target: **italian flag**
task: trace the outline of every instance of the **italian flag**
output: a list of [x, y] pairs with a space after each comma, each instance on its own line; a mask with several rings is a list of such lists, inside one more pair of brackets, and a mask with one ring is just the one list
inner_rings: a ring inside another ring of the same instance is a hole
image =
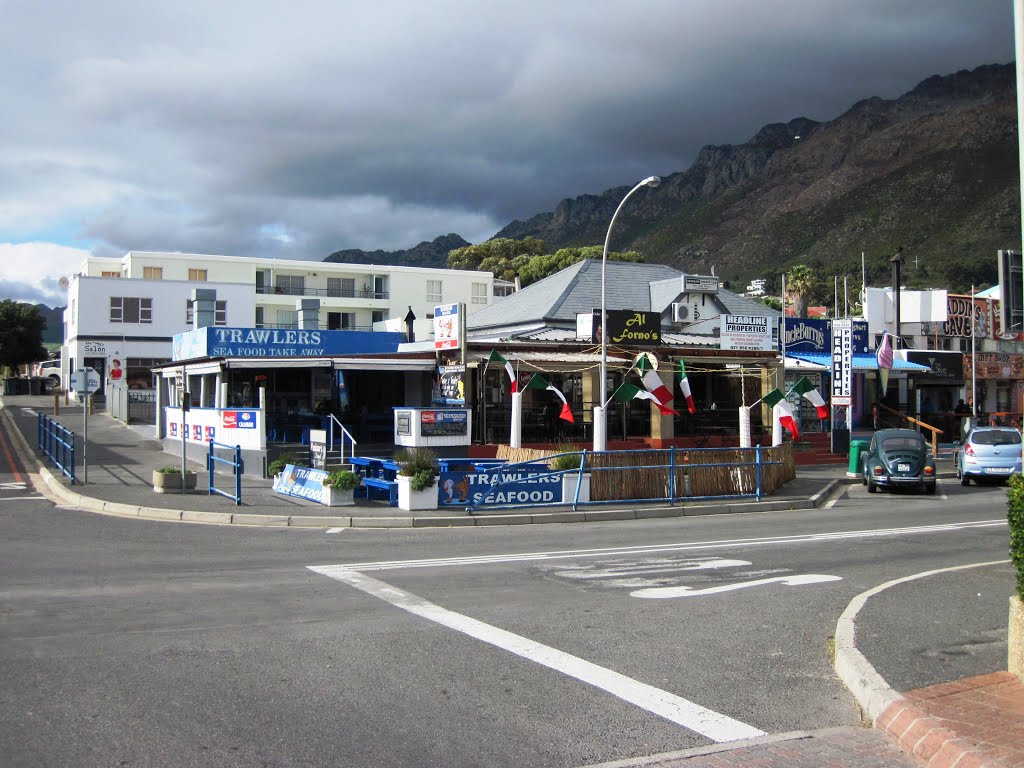
[[[636, 368], [641, 372], [643, 386], [648, 392], [654, 396], [660, 406], [667, 408], [672, 402], [674, 398], [673, 394], [665, 385], [658, 374], [653, 368], [645, 353], [639, 357], [636, 364]], [[668, 410], [672, 413], [677, 413], [670, 408]]]
[[512, 393], [518, 392], [517, 378], [514, 370], [511, 364], [501, 355], [496, 350], [492, 350], [488, 359], [484, 372], [486, 374], [487, 367], [492, 363], [499, 363], [504, 367], [508, 375], [510, 382], [510, 389]]
[[645, 399], [650, 401], [655, 404], [663, 415], [679, 415], [676, 411], [665, 405], [651, 392], [645, 389], [641, 389], [627, 382], [623, 382], [615, 391], [612, 396], [612, 399], [620, 401], [628, 401], [636, 399]]
[[815, 407], [818, 418], [824, 419], [829, 417], [829, 407], [824, 401], [822, 396], [805, 375], [795, 385], [792, 390], [800, 395]]
[[574, 418], [570, 407], [563, 393], [557, 388], [549, 383], [548, 381], [538, 374], [534, 374], [526, 385], [527, 388], [546, 390], [553, 392], [563, 403], [559, 418], [574, 424]]
[[679, 359], [680, 387], [686, 401], [688, 410], [691, 414], [695, 413], [695, 406], [683, 359]]
[[780, 424], [793, 435], [794, 440], [799, 439], [799, 432], [795, 418], [782, 392], [777, 387], [761, 399], [765, 404], [774, 409], [775, 405], [779, 405], [780, 413], [779, 418]]

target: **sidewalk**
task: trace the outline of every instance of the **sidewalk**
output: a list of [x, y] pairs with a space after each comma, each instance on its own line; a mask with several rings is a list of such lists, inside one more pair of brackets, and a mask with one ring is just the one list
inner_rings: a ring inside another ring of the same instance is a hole
[[[19, 450], [31, 472], [38, 472], [48, 492], [63, 503], [96, 512], [154, 519], [202, 523], [304, 527], [447, 527], [484, 525], [589, 522], [792, 509], [809, 509], [820, 505], [845, 479], [840, 467], [800, 467], [796, 478], [764, 501], [696, 502], [673, 506], [632, 504], [570, 507], [485, 511], [470, 516], [458, 507], [408, 513], [384, 502], [358, 499], [355, 507], [331, 507], [273, 493], [271, 480], [246, 476], [243, 480], [242, 504], [237, 507], [231, 499], [208, 494], [209, 474], [206, 468], [191, 461], [188, 466], [199, 473], [197, 492], [182, 494], [159, 494], [152, 491], [152, 470], [182, 462], [180, 457], [164, 451], [160, 443], [151, 437], [152, 427], [128, 427], [102, 412], [89, 416], [85, 470], [78, 460], [78, 483], [73, 486], [52, 467], [41, 466], [37, 445], [37, 416], [39, 412], [52, 416], [53, 396], [9, 396], [0, 399], [0, 411], [17, 427], [11, 431], [22, 439]], [[56, 420], [81, 438], [84, 424], [81, 406], [62, 406]], [[233, 492], [232, 478], [218, 475], [216, 482]]]
[[[88, 483], [72, 486], [40, 465], [36, 445], [37, 411], [52, 412], [53, 398], [44, 396], [0, 397], [0, 426], [5, 427], [26, 469], [38, 477], [47, 494], [65, 504], [105, 514], [199, 523], [310, 527], [424, 527], [620, 520], [730, 512], [812, 509], [841, 494], [851, 481], [845, 477], [845, 467], [798, 467], [798, 477], [763, 502], [701, 503], [672, 507], [621, 506], [617, 508], [526, 510], [520, 513], [454, 514], [450, 511], [406, 513], [383, 502], [364, 502], [338, 516], [338, 509], [274, 494], [269, 480], [244, 478], [242, 507], [236, 507], [230, 499], [205, 493], [155, 494], [150, 483], [152, 470], [179, 462], [143, 429], [128, 428], [101, 412], [88, 418]], [[843, 728], [772, 735], [758, 739], [602, 764], [599, 768], [723, 768], [745, 766], [752, 768], [869, 768], [877, 766], [945, 768], [1006, 768], [1024, 765], [1024, 683], [1003, 671], [945, 683], [901, 694], [891, 689], [858, 650], [854, 641], [854, 616], [870, 595], [866, 593], [849, 605], [836, 630], [836, 670], [876, 728]], [[81, 435], [82, 408], [62, 406], [59, 422]], [[207, 470], [194, 464], [190, 467], [200, 472], [200, 487], [206, 489]], [[939, 477], [953, 477], [948, 466], [942, 466]]]

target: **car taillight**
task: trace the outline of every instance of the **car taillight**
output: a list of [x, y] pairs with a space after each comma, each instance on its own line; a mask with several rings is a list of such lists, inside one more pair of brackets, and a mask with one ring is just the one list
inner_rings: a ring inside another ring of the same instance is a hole
[[964, 451], [965, 455], [975, 457], [975, 453], [970, 443], [966, 443], [964, 447]]
[[873, 469], [873, 474], [876, 475], [880, 475], [884, 474], [884, 469], [880, 466], [876, 465]]
[[924, 474], [929, 476], [933, 474], [934, 474], [934, 468], [930, 466], [926, 466], [924, 469]]

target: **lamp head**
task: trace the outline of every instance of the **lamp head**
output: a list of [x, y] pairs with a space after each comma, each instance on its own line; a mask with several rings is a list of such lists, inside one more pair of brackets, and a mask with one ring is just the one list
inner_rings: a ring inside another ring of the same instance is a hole
[[660, 185], [661, 181], [660, 177], [655, 176], [651, 176], [643, 180], [642, 184], [649, 187], [654, 188]]

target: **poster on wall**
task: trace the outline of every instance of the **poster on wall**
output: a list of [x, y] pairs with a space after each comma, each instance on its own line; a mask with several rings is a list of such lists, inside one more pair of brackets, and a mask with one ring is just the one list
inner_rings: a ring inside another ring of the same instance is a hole
[[465, 381], [466, 367], [462, 365], [450, 365], [448, 366], [439, 366], [437, 370], [437, 378], [438, 382], [436, 403], [447, 405], [465, 405]]
[[464, 436], [468, 434], [468, 413], [464, 410], [425, 410], [421, 412], [420, 434], [425, 437], [448, 436]]
[[454, 349], [459, 347], [460, 340], [459, 338], [460, 326], [459, 303], [435, 306], [433, 315], [434, 349]]

